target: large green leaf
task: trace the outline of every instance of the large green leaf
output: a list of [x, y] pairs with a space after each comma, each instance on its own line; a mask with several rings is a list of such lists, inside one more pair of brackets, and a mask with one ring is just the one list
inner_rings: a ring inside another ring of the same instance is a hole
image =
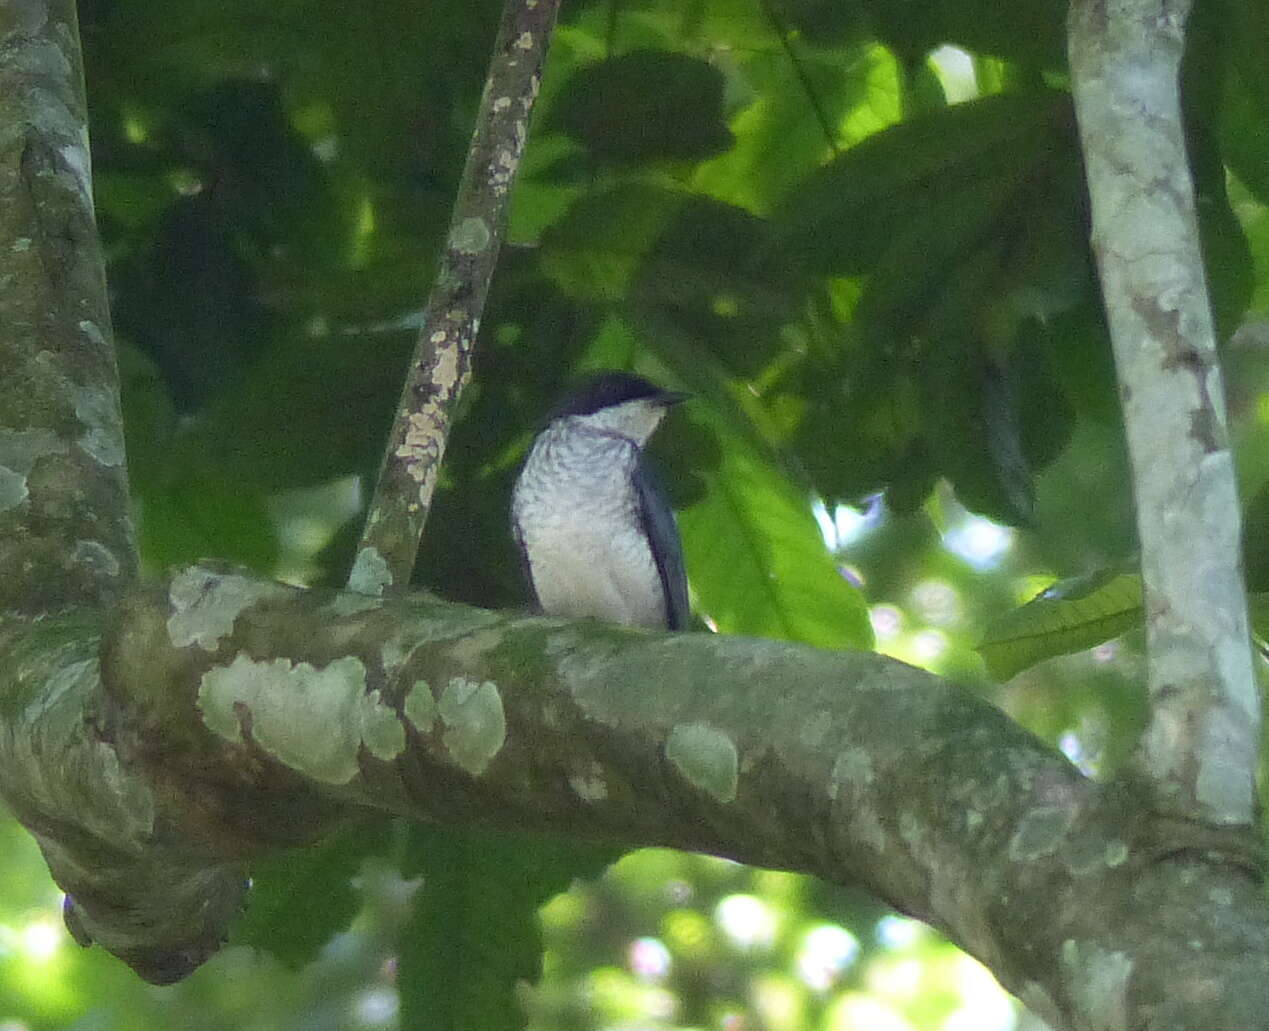
[[864, 5], [884, 40], [909, 59], [916, 59], [943, 43], [951, 43], [973, 50], [1052, 69], [1061, 69], [1065, 63], [1065, 23], [1066, 5], [1056, 0], [1022, 0], [1004, 5], [988, 0], [871, 0]]
[[680, 206], [649, 252], [631, 293], [640, 307], [654, 306], [672, 312], [678, 324], [689, 328], [696, 343], [716, 361], [736, 376], [756, 376], [790, 349], [781, 331], [796, 318], [807, 284], [779, 254], [772, 241], [770, 223], [733, 206], [693, 196]]
[[872, 646], [871, 626], [863, 597], [834, 562], [811, 511], [812, 494], [784, 468], [742, 400], [741, 395], [676, 322], [671, 313], [642, 308], [631, 317], [643, 341], [698, 399], [686, 414], [703, 445], [696, 449], [698, 458], [707, 448], [709, 461], [675, 473], [690, 473], [705, 486], [699, 500], [679, 512], [690, 582], [700, 610], [711, 618], [721, 632], [793, 640], [825, 647], [866, 649]]
[[830, 556], [810, 510], [811, 497], [797, 490], [784, 474], [754, 448], [719, 437], [722, 460], [715, 474], [708, 476], [706, 498], [680, 515], [691, 577], [702, 607], [722, 632], [794, 640], [825, 647], [867, 649], [872, 639], [865, 601]]
[[[1005, 201], [1031, 166], [1042, 160], [1064, 136], [1059, 136], [1069, 113], [1069, 99], [1048, 90], [988, 97], [930, 112], [872, 135], [847, 150], [794, 187], [774, 215], [785, 246], [816, 270], [841, 274], [856, 274], [874, 269], [901, 232], [921, 232], [921, 225], [935, 218], [962, 237], [982, 225], [992, 201]], [[938, 233], [932, 229], [923, 243], [938, 246]]]
[[1269, 98], [1262, 100], [1254, 95], [1242, 67], [1234, 67], [1228, 72], [1219, 128], [1222, 156], [1231, 169], [1262, 204], [1269, 204], [1269, 132], [1265, 129], [1269, 121]]
[[1222, 112], [1222, 146], [1228, 161], [1246, 185], [1255, 192], [1262, 203], [1269, 204], [1269, 113], [1269, 64], [1264, 57], [1269, 51], [1269, 6], [1261, 0], [1230, 0], [1228, 7], [1231, 22], [1228, 40], [1230, 64], [1225, 77], [1225, 106]]
[[267, 950], [295, 970], [312, 961], [336, 933], [346, 929], [362, 903], [351, 882], [366, 858], [383, 852], [390, 838], [388, 822], [363, 822], [317, 845], [276, 855], [251, 866], [252, 885], [244, 914], [233, 927], [233, 944], [244, 944]]
[[1250, 591], [1269, 591], [1269, 482], [1244, 504], [1243, 519], [1243, 561], [1246, 581]]
[[1263, 658], [1269, 659], [1269, 592], [1258, 592], [1249, 596], [1249, 611], [1252, 635]]
[[900, 113], [897, 64], [888, 49], [862, 39], [842, 49], [822, 50], [791, 43], [788, 58], [774, 60], [768, 48], [735, 54], [752, 94], [729, 122], [737, 139], [731, 148], [697, 167], [692, 177], [692, 187], [699, 193], [766, 215], [777, 201], [824, 162], [835, 146], [848, 145], [898, 120]]
[[556, 223], [545, 229], [541, 239], [541, 267], [568, 297], [585, 302], [616, 303], [623, 301], [644, 259], [680, 207], [689, 199], [689, 194], [633, 180], [610, 189], [583, 194]]
[[841, 314], [838, 353], [810, 353], [800, 394], [805, 413], [796, 434], [800, 454], [823, 494], [850, 499], [885, 487], [891, 505], [911, 511], [940, 475], [951, 480], [966, 506], [1012, 525], [1031, 521], [1034, 471], [1057, 456], [1069, 433], [1071, 408], [1054, 382], [1040, 404], [1033, 404], [1048, 358], [1032, 327], [1080, 304], [1093, 286], [1084, 226], [1082, 180], [1067, 98], [1041, 89], [983, 99], [912, 119], [868, 138], [813, 175], [776, 215], [782, 243], [816, 270], [858, 275], [859, 299]]
[[951, 481], [960, 502], [971, 510], [1010, 525], [1026, 525], [1032, 520], [1036, 496], [1031, 467], [1023, 451], [1018, 407], [1014, 387], [1003, 370], [966, 341], [956, 339], [954, 332], [933, 347], [947, 353], [923, 364], [923, 395], [929, 403], [925, 423], [925, 450], [939, 470]]
[[224, 395], [179, 435], [171, 464], [183, 470], [199, 469], [263, 492], [315, 484], [375, 466], [414, 339], [410, 330], [373, 333], [330, 333], [320, 336], [294, 335], [278, 341], [259, 361], [242, 389]]
[[194, 477], [182, 477], [160, 484], [142, 495], [139, 513], [141, 555], [146, 566], [154, 571], [214, 556], [240, 563], [266, 575], [272, 573], [279, 553], [276, 528], [268, 510], [266, 493], [213, 475], [204, 470]]
[[1088, 649], [1120, 635], [1140, 625], [1144, 618], [1140, 574], [1119, 569], [1109, 569], [1058, 582], [1025, 605], [1000, 617], [988, 628], [978, 648], [992, 678], [1002, 681], [1045, 659]]
[[616, 849], [546, 838], [416, 825], [411, 831], [405, 876], [421, 876], [423, 882], [414, 899], [414, 913], [404, 932], [399, 957], [398, 980], [401, 1002], [401, 1026], [419, 1031], [519, 1031], [525, 1019], [516, 995], [522, 983], [535, 983], [541, 975], [542, 941], [537, 911], [550, 898], [569, 887], [575, 878], [596, 876], [621, 853]]

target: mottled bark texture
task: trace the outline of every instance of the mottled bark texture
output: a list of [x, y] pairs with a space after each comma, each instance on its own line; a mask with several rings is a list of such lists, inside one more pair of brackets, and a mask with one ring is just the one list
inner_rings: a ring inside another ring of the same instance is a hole
[[95, 228], [81, 65], [73, 0], [11, 0], [0, 8], [0, 317], [0, 613], [33, 615], [110, 601], [135, 574], [138, 561], [128, 515], [122, 427], [103, 266]]
[[[1174, 721], [1195, 713], [1203, 756], [1149, 744], [1146, 770], [1176, 777], [1179, 817], [1160, 816], [1128, 786], [1098, 786], [988, 704], [952, 684], [883, 657], [700, 634], [651, 634], [585, 623], [507, 617], [421, 598], [297, 590], [218, 568], [179, 569], [157, 584], [127, 588], [137, 566], [128, 521], [115, 376], [91, 206], [73, 11], [67, 0], [9, 0], [0, 13], [0, 378], [0, 786], [7, 805], [37, 837], [57, 881], [70, 892], [67, 921], [82, 941], [97, 940], [154, 982], [180, 978], [214, 951], [243, 900], [242, 862], [279, 846], [311, 842], [352, 814], [370, 809], [420, 819], [542, 828], [630, 845], [669, 844], [859, 884], [946, 931], [1054, 1025], [1080, 1029], [1239, 1029], [1269, 1026], [1269, 914], [1258, 881], [1221, 831], [1248, 818], [1243, 738], [1233, 738], [1231, 773], [1205, 765], [1220, 724], [1204, 717], [1241, 696], [1178, 679], [1175, 695], [1204, 703], [1171, 711], [1153, 731], [1165, 746]], [[1154, 292], [1107, 293], [1109, 307], [1138, 304], [1153, 367], [1187, 383], [1193, 412], [1219, 414], [1208, 360], [1173, 342], [1194, 325], [1188, 272]], [[1221, 465], [1219, 422], [1198, 418], [1186, 448], [1205, 441], [1204, 462]], [[1155, 243], [1141, 253], [1107, 235], [1098, 248], [1130, 257], [1124, 275], [1155, 267]], [[401, 580], [382, 552], [356, 585], [369, 592]], [[488, 245], [476, 223], [461, 225], [453, 246], [473, 259]], [[1089, 33], [1111, 36], [1106, 4], [1088, 4]], [[1172, 199], [1182, 189], [1166, 177], [1143, 184]], [[1110, 214], [1143, 203], [1126, 191]], [[1094, 89], [1080, 105], [1110, 103]]]
[[1161, 812], [1207, 825], [1245, 828], [1249, 851], [1258, 845], [1256, 788], [1262, 712], [1253, 667], [1241, 563], [1241, 524], [1234, 465], [1226, 428], [1224, 398], [1205, 279], [1181, 114], [1179, 76], [1189, 0], [1074, 0], [1070, 18], [1070, 53], [1073, 87], [1092, 203], [1093, 239], [1113, 343], [1133, 476], [1146, 609], [1150, 722], [1137, 753], [1137, 767]]
[[[0, 712], [0, 778], [24, 822], [37, 830], [56, 876], [74, 894], [82, 926], [149, 977], [179, 970], [216, 939], [238, 903], [237, 862], [282, 845], [313, 840], [348, 815], [366, 809], [453, 824], [476, 820], [634, 845], [670, 845], [864, 885], [899, 908], [943, 929], [1056, 1027], [1245, 1029], [1269, 1012], [1269, 914], [1253, 876], [1204, 854], [1205, 842], [1153, 817], [1126, 788], [1098, 786], [995, 708], [954, 685], [885, 657], [706, 634], [654, 634], [588, 623], [509, 617], [418, 597], [391, 599], [289, 588], [220, 568], [192, 568], [131, 594], [106, 629], [66, 619], [0, 642], [0, 688], [19, 703]], [[139, 908], [134, 886], [158, 869]]]
[[454, 410], [471, 372], [472, 354], [482, 313], [506, 227], [511, 189], [521, 158], [560, 0], [507, 0], [436, 280], [431, 294], [349, 580], [350, 588], [373, 594], [408, 585], [439, 473]]

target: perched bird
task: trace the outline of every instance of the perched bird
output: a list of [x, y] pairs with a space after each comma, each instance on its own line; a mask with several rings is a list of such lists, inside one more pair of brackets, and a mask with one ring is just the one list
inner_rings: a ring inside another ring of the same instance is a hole
[[563, 400], [536, 438], [513, 491], [512, 528], [538, 602], [546, 614], [576, 618], [591, 617], [628, 625], [675, 630], [686, 628], [689, 611], [681, 545], [673, 514], [644, 466], [642, 450], [668, 409], [688, 395], [663, 390], [639, 376], [609, 371], [591, 378]]

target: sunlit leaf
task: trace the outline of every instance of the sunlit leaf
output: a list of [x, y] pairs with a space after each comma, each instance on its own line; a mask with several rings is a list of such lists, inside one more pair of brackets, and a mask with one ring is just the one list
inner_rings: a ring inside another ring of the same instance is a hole
[[798, 61], [773, 59], [767, 50], [738, 52], [735, 56], [755, 93], [730, 121], [737, 139], [731, 148], [697, 167], [691, 179], [696, 192], [766, 215], [776, 201], [825, 161], [833, 146], [845, 146], [898, 120], [895, 60], [888, 50], [864, 38], [844, 50], [822, 50], [795, 46]]
[[1139, 574], [1110, 569], [1058, 582], [1025, 605], [997, 619], [988, 629], [978, 649], [993, 679], [1003, 681], [1045, 659], [1088, 649], [1116, 637], [1141, 624], [1143, 617], [1141, 581]]
[[673, 368], [681, 384], [694, 392], [698, 401], [686, 415], [712, 444], [712, 464], [692, 470], [706, 487], [700, 500], [679, 512], [689, 578], [702, 610], [726, 633], [770, 637], [836, 648], [871, 648], [872, 632], [862, 595], [834, 562], [812, 513], [810, 491], [788, 475], [716, 368], [694, 346], [683, 330], [665, 313], [644, 309], [635, 316], [642, 334], [665, 364]]
[[[1058, 94], [1043, 91], [989, 97], [932, 112], [877, 133], [848, 149], [793, 189], [774, 215], [786, 246], [817, 270], [851, 275], [873, 269], [901, 232], [924, 234], [921, 225], [936, 217], [960, 239], [982, 224], [1017, 185], [1024, 173], [1052, 147], [1068, 103]], [[927, 242], [936, 243], [938, 234], [931, 228]]]

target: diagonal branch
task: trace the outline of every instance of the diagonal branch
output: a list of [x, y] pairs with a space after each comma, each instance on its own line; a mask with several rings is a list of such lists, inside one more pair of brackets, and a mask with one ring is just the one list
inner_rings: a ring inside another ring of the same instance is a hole
[[481, 316], [506, 226], [511, 189], [524, 147], [559, 0], [507, 0], [435, 284], [430, 297], [349, 580], [349, 587], [372, 595], [408, 584], [438, 478], [452, 419], [461, 391], [470, 377], [472, 354]]
[[1114, 349], [1132, 467], [1145, 592], [1151, 717], [1136, 758], [1138, 771], [1151, 786], [1160, 812], [1210, 825], [1251, 827], [1257, 815], [1255, 788], [1261, 716], [1252, 662], [1241, 562], [1239, 506], [1183, 129], [1178, 80], [1189, 0], [1074, 0], [1070, 10], [1070, 60], [1093, 213], [1093, 237]]

